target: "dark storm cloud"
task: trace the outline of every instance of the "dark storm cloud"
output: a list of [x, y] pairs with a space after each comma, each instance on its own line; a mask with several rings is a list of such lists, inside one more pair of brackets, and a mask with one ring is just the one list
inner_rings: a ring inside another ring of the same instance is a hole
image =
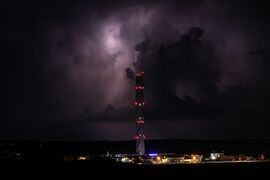
[[[244, 119], [246, 115], [265, 116], [266, 108], [269, 104], [269, 53], [257, 55], [248, 52], [269, 47], [270, 40], [268, 22], [269, 16], [266, 5], [250, 1], [240, 2], [228, 1], [224, 2], [218, 1], [119, 1], [115, 2], [101, 1], [49, 1], [43, 2], [18, 0], [5, 3], [1, 8], [4, 19], [1, 30], [1, 38], [4, 62], [6, 66], [2, 67], [4, 90], [2, 103], [6, 106], [1, 123], [6, 126], [5, 135], [18, 121], [22, 128], [20, 135], [29, 130], [27, 137], [31, 137], [31, 128], [34, 136], [39, 131], [45, 133], [39, 135], [46, 137], [47, 124], [56, 124], [52, 133], [57, 135], [57, 131], [73, 134], [82, 137], [87, 137], [87, 128], [85, 124], [93, 122], [111, 123], [118, 122], [130, 122], [134, 120], [132, 103], [134, 99], [134, 88], [130, 82], [134, 77], [135, 70], [145, 70], [146, 94], [146, 119], [153, 122], [158, 121], [196, 119], [197, 123], [202, 119], [220, 119], [216, 121], [224, 122], [224, 118], [215, 118], [227, 115]], [[95, 139], [95, 133], [90, 132], [89, 139]]]
[[203, 37], [204, 29], [193, 27], [188, 30], [188, 32], [180, 36], [176, 36], [174, 41], [169, 41], [159, 44], [154, 40], [146, 40], [136, 46], [136, 50], [139, 52], [136, 67], [139, 70], [144, 70], [146, 73], [145, 84], [146, 82], [146, 98], [149, 99], [149, 108], [155, 109], [154, 111], [167, 114], [167, 117], [172, 116], [184, 117], [186, 113], [194, 115], [194, 111], [201, 111], [199, 103], [202, 102], [208, 102], [217, 99], [218, 91], [217, 83], [219, 79], [219, 57], [217, 57], [215, 49], [207, 41], [202, 39]]
[[220, 86], [220, 82], [222, 78], [221, 67], [224, 60], [217, 48], [217, 44], [214, 44], [204, 37], [204, 30], [197, 27], [192, 27], [186, 33], [174, 38], [174, 41], [169, 41], [158, 44], [156, 42], [148, 39], [137, 45], [135, 49], [139, 52], [138, 60], [134, 66], [139, 70], [144, 70], [146, 73], [146, 98], [150, 101], [146, 113], [157, 116], [158, 119], [171, 118], [179, 120], [184, 119], [188, 117], [201, 119], [205, 118], [207, 119], [215, 117], [218, 113], [221, 118], [229, 112], [233, 112], [233, 108], [239, 108], [237, 113], [244, 113], [242, 107], [250, 105], [246, 100], [251, 88], [239, 85], [229, 84], [225, 87]]

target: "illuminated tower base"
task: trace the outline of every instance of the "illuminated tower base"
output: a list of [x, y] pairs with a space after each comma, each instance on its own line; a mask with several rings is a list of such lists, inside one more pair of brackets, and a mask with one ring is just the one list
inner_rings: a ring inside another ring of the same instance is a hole
[[144, 138], [139, 138], [136, 142], [136, 153], [141, 155], [146, 153], [145, 152]]
[[135, 135], [136, 143], [136, 153], [139, 154], [145, 154], [145, 146], [144, 141], [145, 137], [143, 132], [144, 124], [144, 115], [143, 111], [144, 103], [144, 82], [143, 80], [144, 76], [144, 72], [138, 72], [140, 73], [136, 74], [136, 83], [135, 88], [136, 92], [135, 97], [135, 102], [134, 104], [136, 108], [136, 137]]

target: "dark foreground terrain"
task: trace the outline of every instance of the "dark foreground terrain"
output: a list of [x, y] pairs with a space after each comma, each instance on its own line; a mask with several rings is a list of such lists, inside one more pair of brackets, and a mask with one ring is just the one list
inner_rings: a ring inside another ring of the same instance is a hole
[[46, 180], [57, 179], [97, 179], [101, 179], [105, 178], [112, 179], [135, 179], [141, 178], [143, 179], [148, 178], [154, 179], [196, 178], [219, 179], [225, 178], [227, 179], [244, 178], [269, 178], [270, 166], [269, 162], [259, 163], [227, 164], [207, 164], [173, 165], [149, 165], [145, 166], [122, 164], [114, 162], [101, 160], [99, 161], [83, 161], [61, 162], [42, 162], [34, 161], [30, 162], [18, 161], [1, 162], [1, 173], [1, 179], [23, 179], [38, 180], [42, 179]]
[[[134, 153], [134, 142], [130, 141], [126, 142], [39, 142], [5, 141], [0, 143], [0, 180], [16, 179], [20, 180], [24, 179], [35, 180], [45, 180], [62, 179], [66, 180], [95, 179], [150, 179], [189, 179], [196, 178], [219, 179], [252, 178], [269, 179], [270, 175], [270, 162], [246, 163], [220, 164], [192, 164], [170, 165], [146, 165], [124, 164], [100, 157], [99, 154], [105, 154], [109, 151], [111, 153]], [[213, 150], [218, 152], [223, 151], [230, 154], [235, 153], [251, 154], [256, 156], [263, 152], [269, 160], [270, 145], [269, 140], [254, 140], [250, 141], [246, 140], [222, 141], [200, 141], [167, 140], [163, 141], [148, 141], [146, 145], [148, 153], [152, 151], [161, 152], [200, 153], [206, 156]], [[74, 155], [76, 156], [85, 155], [89, 155], [96, 158], [90, 158], [90, 160], [80, 161], [64, 161], [64, 156]]]

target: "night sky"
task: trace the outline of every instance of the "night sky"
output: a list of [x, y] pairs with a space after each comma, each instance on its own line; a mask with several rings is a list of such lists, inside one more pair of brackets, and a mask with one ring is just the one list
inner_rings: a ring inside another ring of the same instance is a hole
[[270, 6], [261, 2], [248, 0], [236, 1], [207, 0], [159, 1], [86, 1], [81, 0], [67, 1], [6, 0], [1, 2], [1, 98], [0, 139], [55, 140], [132, 140], [135, 134], [134, 83], [134, 73], [141, 70], [145, 72], [145, 134], [147, 139], [249, 139], [270, 138], [270, 64]]

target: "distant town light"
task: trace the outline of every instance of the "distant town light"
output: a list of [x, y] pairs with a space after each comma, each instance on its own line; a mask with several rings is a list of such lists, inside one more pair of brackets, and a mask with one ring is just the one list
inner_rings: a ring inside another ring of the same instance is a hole
[[82, 156], [78, 157], [78, 160], [86, 160], [86, 157]]

